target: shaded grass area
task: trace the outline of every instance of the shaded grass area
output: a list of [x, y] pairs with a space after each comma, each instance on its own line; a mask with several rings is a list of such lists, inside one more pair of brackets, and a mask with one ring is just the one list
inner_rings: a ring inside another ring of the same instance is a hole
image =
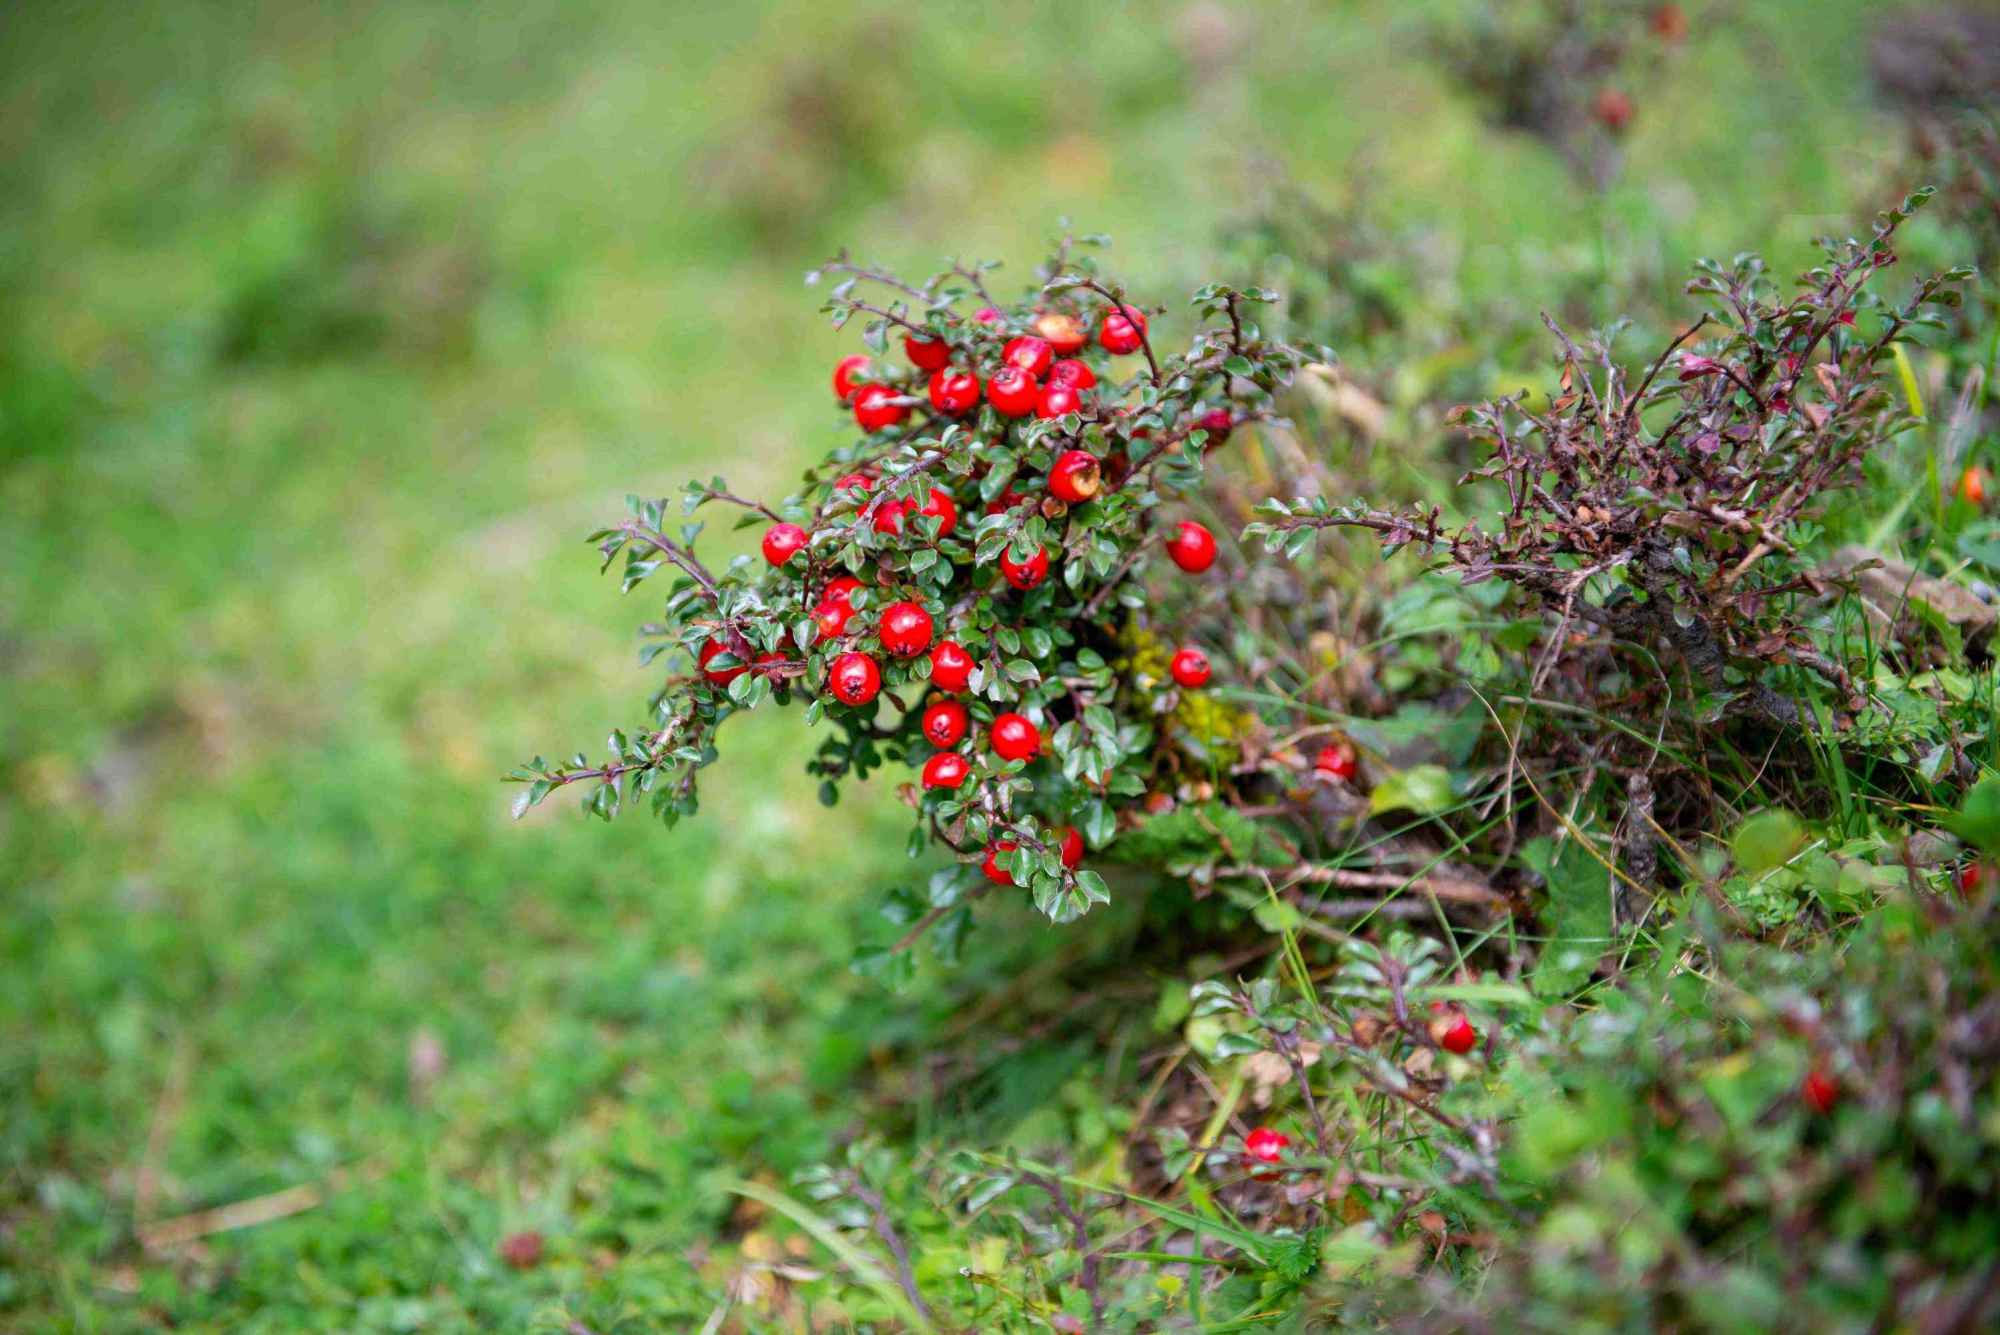
[[[781, 1180], [866, 1124], [870, 1083], [896, 1101], [916, 1083], [885, 1067], [950, 1019], [952, 993], [920, 1009], [846, 973], [854, 946], [882, 936], [871, 893], [899, 874], [900, 824], [885, 788], [828, 816], [813, 804], [794, 717], [746, 724], [705, 819], [669, 841], [642, 822], [590, 829], [565, 812], [510, 827], [496, 775], [528, 752], [596, 741], [577, 730], [639, 701], [628, 633], [645, 609], [613, 599], [575, 538], [631, 491], [722, 468], [741, 491], [774, 492], [843, 424], [826, 407], [825, 369], [845, 344], [816, 321], [797, 275], [840, 243], [919, 267], [950, 252], [1028, 258], [1061, 213], [1116, 234], [1134, 272], [1179, 287], [1279, 163], [1305, 187], [1432, 233], [1470, 300], [1546, 301], [1539, 279], [1585, 252], [1671, 283], [1694, 253], [1760, 242], [1787, 260], [1846, 207], [1887, 143], [1858, 101], [1860, 6], [1760, 6], [1759, 27], [1696, 44], [1636, 122], [1627, 181], [1602, 200], [1582, 194], [1538, 145], [1490, 135], [1421, 59], [1416, 30], [1438, 4], [1159, 9], [1096, 25], [1069, 15], [784, 5], [636, 7], [613, 0], [481, 14], [440, 6], [18, 6], [0, 21], [0, 338], [0, 876], [5, 876], [0, 1317], [26, 1326], [381, 1329], [698, 1324], [721, 1298], [720, 1252], [759, 1220], [712, 1185], [720, 1170]], [[137, 1245], [137, 1225], [332, 1181], [305, 1213], [156, 1256]], [[973, 1096], [1031, 1121], [1083, 1058], [1058, 1048]], [[525, 1228], [550, 1236], [549, 1263], [514, 1272], [495, 1256], [500, 1236]], [[1005, 981], [991, 963], [960, 980], [965, 995]]]

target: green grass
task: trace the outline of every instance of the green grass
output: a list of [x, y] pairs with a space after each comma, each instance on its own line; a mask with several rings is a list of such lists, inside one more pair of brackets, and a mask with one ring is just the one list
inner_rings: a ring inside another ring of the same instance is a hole
[[[669, 839], [642, 821], [588, 827], [565, 807], [513, 826], [498, 774], [533, 751], [566, 752], [639, 715], [631, 631], [645, 607], [619, 601], [576, 539], [632, 492], [723, 469], [739, 491], [778, 493], [838, 427], [823, 382], [844, 342], [818, 320], [798, 275], [840, 244], [919, 268], [954, 252], [1029, 262], [1060, 214], [1115, 234], [1131, 273], [1186, 288], [1270, 161], [1321, 195], [1362, 197], [1385, 223], [1434, 230], [1472, 298], [1553, 301], [1537, 284], [1583, 249], [1672, 278], [1695, 253], [1763, 245], [1792, 260], [1862, 192], [1891, 141], [1858, 98], [1863, 5], [1760, 6], [1783, 61], [1736, 32], [1699, 45], [1639, 118], [1626, 183], [1596, 201], [1535, 144], [1491, 136], [1418, 57], [1414, 24], [1439, 6], [1278, 4], [1239, 11], [1215, 51], [1193, 50], [1189, 15], [1135, 7], [1118, 23], [990, 8], [605, 4], [458, 6], [17, 6], [0, 33], [0, 865], [9, 901], [0, 936], [0, 1324], [13, 1328], [341, 1329], [696, 1328], [723, 1299], [733, 1174], [780, 1181], [865, 1125], [864, 1074], [933, 1019], [845, 971], [903, 842], [887, 786], [828, 814], [812, 801], [795, 714], [745, 725], [699, 823]], [[304, 1213], [155, 1257], [134, 1242], [137, 1211], [161, 1220], [334, 1178], [341, 1186]], [[550, 1263], [514, 1273], [495, 1258], [500, 1236], [526, 1227], [550, 1236]], [[411, 1051], [434, 1044], [442, 1069], [413, 1082]]]

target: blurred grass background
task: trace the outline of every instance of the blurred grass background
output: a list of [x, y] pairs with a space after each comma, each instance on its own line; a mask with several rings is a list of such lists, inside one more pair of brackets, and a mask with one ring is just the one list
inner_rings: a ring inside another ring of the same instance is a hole
[[[0, 1327], [267, 1329], [692, 1329], [717, 1302], [732, 1212], [712, 1173], [789, 1175], [865, 1122], [861, 1083], [934, 1016], [845, 972], [903, 844], [886, 786], [829, 814], [813, 803], [795, 713], [741, 725], [701, 822], [669, 839], [642, 819], [587, 826], [566, 805], [515, 827], [498, 774], [532, 752], [565, 753], [641, 713], [631, 631], [646, 607], [619, 600], [578, 539], [624, 497], [721, 469], [740, 492], [776, 494], [844, 428], [824, 382], [847, 341], [826, 327], [800, 274], [840, 245], [920, 272], [951, 255], [1006, 257], [1019, 284], [1061, 215], [1115, 235], [1126, 274], [1176, 302], [1207, 271], [1218, 234], [1280, 178], [1434, 237], [1470, 298], [1545, 304], [1549, 273], [1590, 261], [1677, 278], [1694, 255], [1760, 246], [1795, 261], [1816, 231], [1844, 226], [1895, 145], [1888, 120], [1866, 104], [1864, 34], [1880, 6], [1788, 0], [1738, 6], [1644, 85], [1622, 185], [1594, 197], [1536, 142], [1493, 134], [1423, 57], [1419, 31], [1443, 3], [1035, 6], [630, 3], [136, 4], [13, 4], [0, 17], [0, 863], [7, 896], [0, 976]], [[150, 1256], [134, 1228], [338, 1174], [342, 1188], [298, 1216]], [[549, 1235], [549, 1263], [510, 1271], [495, 1244], [519, 1228]]]

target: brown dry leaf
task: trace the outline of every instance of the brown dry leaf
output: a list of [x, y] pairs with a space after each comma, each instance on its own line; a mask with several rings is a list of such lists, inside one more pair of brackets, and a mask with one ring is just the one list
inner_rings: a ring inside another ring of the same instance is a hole
[[741, 1240], [740, 1247], [742, 1255], [751, 1260], [768, 1264], [779, 1262], [784, 1256], [783, 1246], [772, 1234], [758, 1229], [748, 1234]]
[[1243, 1072], [1252, 1084], [1251, 1101], [1259, 1109], [1268, 1107], [1277, 1088], [1290, 1084], [1293, 1079], [1291, 1068], [1281, 1056], [1271, 1052], [1257, 1052], [1243, 1059]]

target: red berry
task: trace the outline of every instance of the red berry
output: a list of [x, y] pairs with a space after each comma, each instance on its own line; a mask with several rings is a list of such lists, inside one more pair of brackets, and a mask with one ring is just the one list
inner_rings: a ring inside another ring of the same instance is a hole
[[1012, 851], [1018, 848], [1018, 842], [1011, 840], [1002, 839], [990, 846], [982, 866], [982, 870], [989, 880], [999, 885], [1010, 886], [1014, 884], [1012, 874], [998, 866], [997, 855], [1002, 852]]
[[1214, 448], [1226, 443], [1233, 429], [1235, 418], [1228, 407], [1219, 407], [1207, 411], [1197, 418], [1195, 426], [1207, 433], [1207, 448]]
[[969, 727], [969, 716], [964, 705], [952, 700], [940, 700], [929, 705], [922, 716], [921, 729], [927, 741], [938, 748], [950, 748], [963, 739]]
[[1061, 861], [1066, 868], [1074, 871], [1081, 863], [1085, 850], [1084, 840], [1080, 832], [1074, 826], [1064, 826], [1055, 832], [1059, 837], [1059, 850]]
[[1655, 36], [1666, 42], [1676, 42], [1686, 37], [1689, 25], [1685, 12], [1678, 3], [1662, 3], [1655, 8], [1651, 17], [1651, 27]]
[[1810, 1108], [1822, 1115], [1831, 1113], [1840, 1100], [1840, 1090], [1835, 1081], [1821, 1067], [1815, 1066], [1808, 1071], [1801, 1084], [1801, 1096]]
[[924, 371], [937, 371], [948, 363], [952, 352], [949, 344], [940, 339], [905, 336], [904, 343], [906, 355], [912, 364]]
[[924, 765], [921, 774], [922, 787], [958, 789], [970, 774], [971, 766], [967, 758], [957, 752], [945, 751], [932, 756]]
[[1096, 387], [1097, 378], [1086, 362], [1074, 359], [1056, 360], [1050, 367], [1046, 380], [1049, 385], [1066, 385], [1080, 392]]
[[883, 610], [879, 626], [879, 637], [885, 650], [898, 657], [910, 657], [922, 652], [930, 646], [933, 635], [933, 618], [923, 607], [909, 600], [890, 604]]
[[1084, 347], [1088, 337], [1086, 328], [1076, 317], [1065, 313], [1052, 311], [1039, 314], [1033, 325], [1035, 333], [1046, 341], [1055, 355], [1066, 358]]
[[1010, 549], [1002, 553], [1000, 563], [1003, 576], [1010, 585], [1019, 590], [1030, 590], [1038, 586], [1046, 579], [1049, 569], [1049, 559], [1046, 550], [1038, 547], [1026, 563], [1016, 563], [1012, 558]]
[[1986, 879], [1985, 871], [1979, 863], [1974, 862], [1966, 865], [1959, 870], [1954, 879], [1955, 886], [1962, 895], [1971, 896], [1981, 889]]
[[1987, 498], [1989, 489], [1989, 476], [1983, 468], [1973, 464], [1964, 470], [1958, 482], [1957, 493], [1962, 499], [1976, 506], [1983, 505]]
[[1245, 1148], [1249, 1157], [1267, 1165], [1280, 1163], [1284, 1152], [1290, 1145], [1289, 1137], [1283, 1133], [1269, 1127], [1260, 1127], [1250, 1132], [1245, 1141]]
[[958, 514], [955, 503], [949, 493], [939, 488], [932, 488], [926, 502], [919, 513], [924, 516], [934, 517], [940, 521], [938, 538], [947, 537], [955, 530]]
[[910, 409], [906, 403], [900, 402], [901, 396], [898, 390], [888, 385], [870, 384], [862, 387], [855, 396], [853, 402], [855, 420], [862, 430], [871, 432], [891, 426], [898, 425], [908, 419]]
[[1094, 498], [1101, 491], [1102, 479], [1098, 460], [1086, 451], [1074, 449], [1065, 451], [1056, 458], [1048, 473], [1048, 489], [1055, 498], [1071, 505], [1082, 504]]
[[1038, 398], [1038, 388], [1034, 379], [1018, 367], [1009, 365], [995, 372], [986, 384], [986, 397], [997, 412], [1010, 417], [1023, 417], [1033, 411]]
[[875, 509], [872, 521], [872, 528], [878, 533], [893, 535], [901, 533], [903, 528], [903, 516], [911, 507], [912, 502], [896, 499], [889, 499], [881, 502]]
[[837, 656], [830, 665], [828, 677], [831, 691], [840, 702], [851, 706], [863, 706], [874, 700], [881, 687], [880, 669], [872, 658], [860, 652], [846, 652]]
[[1029, 335], [1013, 338], [1003, 347], [1002, 358], [1005, 363], [1018, 368], [1030, 376], [1039, 379], [1047, 372], [1054, 356], [1050, 343], [1039, 337]]
[[843, 476], [833, 484], [833, 492], [837, 495], [843, 493], [851, 493], [856, 496], [865, 494], [872, 488], [872, 479], [863, 474], [856, 473]]
[[1479, 1038], [1478, 1032], [1465, 1016], [1459, 1015], [1439, 1038], [1439, 1043], [1446, 1051], [1458, 1055], [1463, 1055], [1469, 1052], [1477, 1045]]
[[854, 354], [841, 359], [836, 366], [832, 381], [836, 397], [842, 402], [849, 402], [863, 383], [855, 377], [871, 367], [871, 358], [862, 354]]
[[502, 1238], [498, 1250], [500, 1257], [507, 1266], [518, 1270], [532, 1269], [541, 1263], [544, 1253], [544, 1238], [538, 1231], [524, 1231], [509, 1234]]
[[931, 655], [932, 670], [931, 683], [940, 689], [951, 692], [963, 692], [968, 688], [970, 675], [975, 665], [972, 656], [960, 645], [953, 641], [942, 641], [933, 648]]
[[1594, 103], [1594, 113], [1599, 122], [1609, 131], [1615, 134], [1624, 132], [1633, 116], [1633, 105], [1629, 97], [1619, 90], [1607, 88], [1600, 91]]
[[1355, 777], [1358, 768], [1356, 755], [1352, 747], [1343, 742], [1322, 747], [1313, 760], [1315, 770], [1342, 781], [1350, 781]]
[[1174, 653], [1170, 663], [1170, 672], [1176, 683], [1185, 688], [1198, 688], [1206, 685], [1211, 678], [1211, 667], [1207, 656], [1199, 648], [1185, 647]]
[[1010, 486], [1004, 493], [986, 506], [986, 513], [990, 515], [1002, 513], [1019, 504], [1026, 499], [1022, 494]]
[[1005, 317], [1002, 311], [988, 305], [977, 311], [973, 317], [976, 322], [991, 326], [997, 326], [1005, 323]]
[[[705, 641], [698, 654], [698, 664], [705, 679], [714, 685], [725, 686], [748, 670], [747, 654], [725, 645], [721, 640], [712, 638]], [[737, 666], [710, 670], [709, 663], [724, 652], [733, 653], [740, 662]]]
[[842, 576], [829, 583], [813, 613], [813, 617], [817, 626], [817, 638], [822, 641], [837, 638], [845, 633], [849, 622], [855, 614], [850, 598], [852, 592], [862, 587], [861, 581], [850, 576]]
[[773, 650], [757, 655], [753, 661], [753, 668], [758, 674], [775, 680], [779, 677], [778, 666], [788, 662], [788, 656], [784, 651]]
[[790, 523], [779, 523], [768, 530], [762, 540], [762, 551], [767, 562], [774, 566], [782, 566], [809, 544], [809, 538], [805, 530], [798, 525]]
[[1142, 348], [1147, 323], [1144, 314], [1132, 306], [1126, 306], [1107, 314], [1099, 333], [1099, 344], [1114, 355], [1127, 355]]
[[1082, 406], [1080, 393], [1069, 385], [1051, 383], [1043, 387], [1036, 408], [1036, 415], [1045, 420], [1051, 420], [1080, 410]]
[[1182, 520], [1167, 544], [1168, 554], [1177, 566], [1188, 573], [1201, 573], [1210, 568], [1216, 558], [1217, 547], [1213, 534], [1203, 525], [1193, 520]]
[[977, 406], [982, 391], [978, 377], [970, 372], [953, 370], [939, 370], [930, 377], [928, 392], [931, 403], [938, 411], [954, 416], [962, 415]]
[[1021, 714], [1009, 712], [995, 717], [990, 729], [990, 740], [993, 751], [1006, 761], [1031, 760], [1040, 752], [1041, 738], [1038, 728]]
[[1842, 325], [1850, 327], [1854, 326], [1856, 319], [1856, 313], [1851, 309], [1844, 309], [1837, 315], [1837, 322]]

